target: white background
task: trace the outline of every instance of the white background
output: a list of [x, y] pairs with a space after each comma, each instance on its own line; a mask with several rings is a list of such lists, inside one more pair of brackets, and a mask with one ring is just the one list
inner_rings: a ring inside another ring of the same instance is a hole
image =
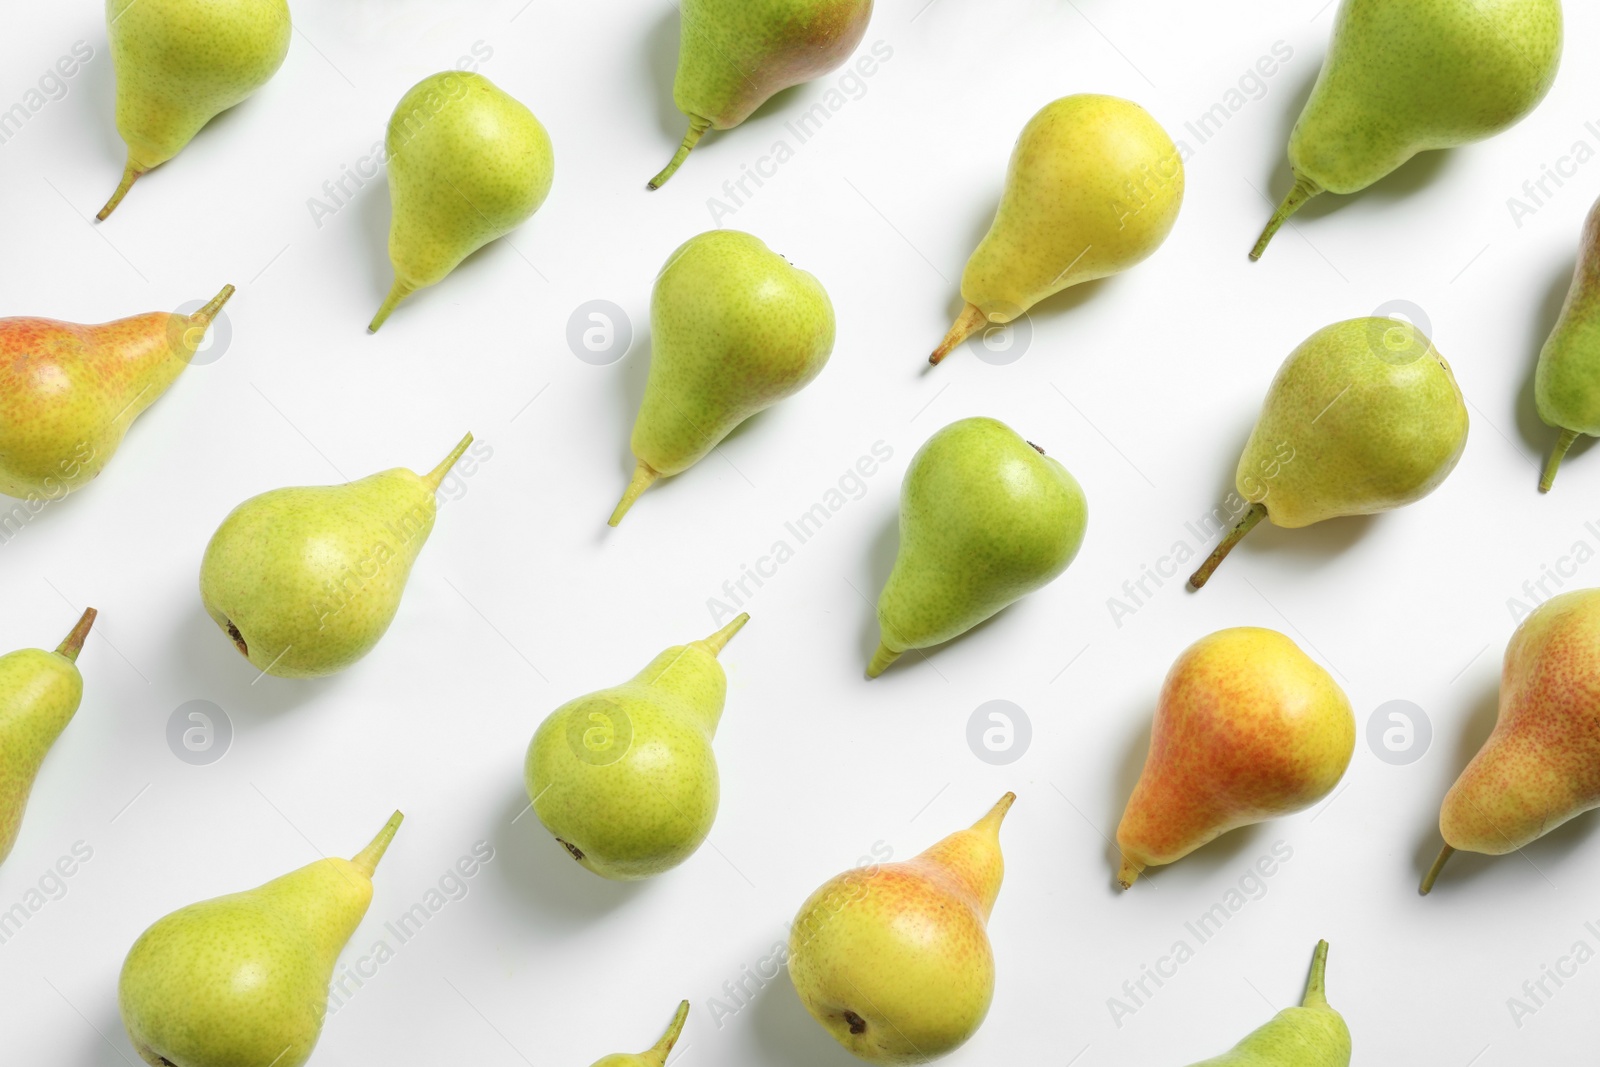
[[[736, 131], [709, 136], [663, 192], [643, 190], [683, 134], [669, 95], [679, 16], [670, 2], [299, 0], [290, 56], [274, 81], [137, 186], [108, 224], [89, 223], [122, 171], [102, 11], [78, 1], [7, 5], [0, 43], [0, 107], [9, 107], [81, 39], [96, 57], [0, 151], [0, 313], [96, 322], [203, 298], [232, 281], [231, 348], [191, 370], [138, 423], [104, 476], [0, 546], [0, 647], [54, 646], [87, 603], [103, 614], [82, 657], [86, 700], [42, 771], [18, 846], [0, 873], [0, 910], [18, 901], [79, 840], [94, 856], [0, 951], [0, 1011], [11, 1061], [111, 1066], [133, 1061], [114, 1006], [121, 957], [143, 927], [172, 909], [362, 845], [396, 806], [409, 817], [377, 876], [375, 905], [344, 960], [353, 962], [480, 840], [496, 857], [328, 1023], [314, 1062], [575, 1064], [652, 1044], [680, 997], [695, 1003], [680, 1052], [685, 1066], [848, 1064], [780, 977], [718, 1027], [709, 1000], [767, 953], [810, 890], [881, 843], [903, 859], [978, 816], [1007, 788], [1021, 795], [1003, 833], [1009, 872], [992, 921], [999, 980], [988, 1023], [949, 1063], [1185, 1064], [1218, 1053], [1300, 994], [1313, 941], [1331, 939], [1330, 997], [1351, 1024], [1359, 1064], [1578, 1062], [1600, 1038], [1600, 964], [1587, 965], [1519, 1028], [1506, 1003], [1600, 921], [1600, 845], [1586, 816], [1510, 858], [1456, 857], [1430, 899], [1414, 890], [1436, 849], [1438, 800], [1491, 726], [1512, 598], [1594, 533], [1600, 454], [1576, 448], [1549, 498], [1535, 493], [1537, 465], [1552, 439], [1530, 406], [1531, 367], [1563, 296], [1600, 167], [1591, 161], [1518, 227], [1506, 201], [1581, 142], [1600, 149], [1600, 73], [1584, 63], [1600, 12], [1570, 3], [1568, 63], [1532, 118], [1490, 142], [1417, 160], [1364, 195], [1314, 202], [1254, 266], [1244, 255], [1288, 182], [1282, 147], [1323, 56], [1334, 11], [1321, 0], [1246, 0], [1204, 5], [1096, 0], [886, 0], [866, 33], [893, 57], [725, 223], [753, 232], [823, 281], [838, 309], [838, 347], [817, 382], [732, 435], [716, 457], [650, 491], [616, 532], [603, 525], [632, 468], [626, 442], [648, 364], [649, 285], [673, 247], [713, 224], [707, 203], [839, 77], [786, 94]], [[1472, 434], [1459, 468], [1434, 496], [1402, 512], [1294, 531], [1259, 529], [1198, 596], [1170, 582], [1118, 627], [1106, 603], [1219, 503], [1272, 372], [1305, 335], [1394, 300], [1417, 304], [1469, 400]], [[540, 718], [568, 698], [626, 679], [660, 649], [714, 629], [707, 604], [880, 439], [894, 456], [747, 604], [754, 620], [723, 655], [731, 686], [718, 743], [724, 802], [711, 840], [687, 864], [645, 885], [606, 884], [569, 861], [524, 808], [522, 753]], [[1336, 674], [1363, 730], [1343, 789], [1312, 811], [1234, 834], [1117, 896], [1107, 843], [1138, 771], [1161, 678], [1180, 649], [1209, 631], [1246, 623], [1283, 629]], [[356, 668], [318, 683], [260, 679], [202, 612], [195, 579], [206, 539], [232, 505], [266, 489], [432, 465], [469, 428], [493, 451], [442, 510], [389, 636]], [[1135, 98], [1191, 149], [1182, 217], [1153, 260], [1035, 309], [1031, 350], [1010, 366], [987, 365], [965, 347], [930, 374], [923, 361], [959, 306], [955, 282], [994, 209], [1011, 141], [1039, 106], [1079, 90]], [[1085, 487], [1092, 515], [1083, 552], [1065, 576], [970, 635], [867, 683], [861, 669], [876, 639], [872, 604], [893, 559], [898, 479], [918, 445], [943, 424], [977, 413], [1001, 418], [1063, 460]], [[481, 71], [536, 111], [556, 145], [555, 189], [534, 220], [404, 305], [375, 338], [363, 329], [388, 286], [388, 197], [380, 179], [318, 227], [306, 202], [372, 148], [403, 90], [485, 43]], [[1294, 857], [1120, 1029], [1106, 1001], [1154, 963], [1279, 840]], [[565, 342], [568, 316], [590, 299], [614, 300], [633, 318], [633, 351], [610, 367], [581, 363]], [[1414, 700], [1432, 720], [1433, 748], [1412, 766], [1388, 766], [1368, 748], [1366, 717], [1389, 699]], [[965, 740], [970, 714], [989, 699], [1014, 700], [1032, 720], [1032, 747], [1010, 767], [980, 762]], [[219, 763], [191, 767], [168, 750], [168, 717], [197, 698], [224, 708], [236, 735]], [[1186, 129], [1281, 40], [1294, 56], [1204, 145]], [[1600, 564], [1585, 562], [1568, 584], [1600, 583]]]

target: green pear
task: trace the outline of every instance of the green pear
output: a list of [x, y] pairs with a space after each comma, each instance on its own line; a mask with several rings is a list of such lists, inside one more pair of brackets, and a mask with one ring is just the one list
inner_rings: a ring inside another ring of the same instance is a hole
[[662, 186], [675, 172], [708, 129], [726, 130], [737, 126], [778, 91], [812, 80], [839, 67], [854, 51], [865, 33], [873, 8], [873, 0], [681, 0], [680, 52], [674, 83], [674, 102], [689, 119], [689, 130], [671, 162], [647, 185], [652, 191]]
[[166, 391], [192, 360], [209, 326], [235, 289], [230, 285], [194, 314], [150, 313], [99, 325], [88, 326], [35, 318], [0, 318], [0, 493], [33, 501], [54, 501], [94, 479], [112, 458], [135, 419]]
[[1291, 134], [1287, 152], [1295, 183], [1249, 255], [1257, 261], [1281, 226], [1310, 199], [1324, 192], [1348, 194], [1367, 188], [1423, 151], [1450, 148], [1484, 140], [1513, 126], [1534, 109], [1552, 86], [1562, 53], [1563, 22], [1560, 0], [1342, 0], [1322, 70]]
[[1579, 435], [1600, 436], [1600, 201], [1589, 212], [1583, 231], [1579, 259], [1559, 319], [1541, 351], [1535, 375], [1535, 397], [1538, 413], [1545, 423], [1561, 432], [1550, 456], [1538, 487], [1542, 493], [1550, 490], [1563, 458]]
[[793, 985], [807, 1011], [849, 1052], [874, 1064], [921, 1064], [959, 1048], [978, 1030], [988, 1011], [994, 992], [995, 963], [986, 928], [1005, 873], [998, 831], [1016, 796], [1007, 792], [985, 817], [968, 829], [954, 833], [908, 861], [853, 868], [825, 883], [803, 904], [790, 929], [788, 966]]
[[1316, 948], [1302, 1005], [1282, 1010], [1270, 1021], [1246, 1037], [1227, 1053], [1195, 1064], [1191, 1067], [1349, 1067], [1352, 1053], [1351, 1037], [1343, 1018], [1329, 1006], [1326, 998], [1325, 975], [1328, 941], [1320, 941]]
[[1416, 502], [1435, 490], [1455, 467], [1466, 445], [1469, 413], [1447, 362], [1423, 333], [1407, 322], [1388, 318], [1364, 318], [1335, 323], [1316, 332], [1291, 353], [1275, 376], [1236, 470], [1236, 491], [1251, 507], [1188, 582], [1193, 589], [1201, 589], [1229, 552], [1263, 517], [1283, 528], [1298, 528], [1339, 516], [1376, 514]]
[[1458, 849], [1495, 856], [1517, 851], [1580, 814], [1600, 806], [1600, 648], [1600, 588], [1561, 593], [1538, 606], [1517, 628], [1505, 650], [1497, 721], [1494, 730], [1443, 799], [1439, 823], [1445, 846], [1420, 887], [1427, 895], [1448, 858]]
[[103, 221], [113, 212], [139, 177], [178, 154], [213, 117], [248, 98], [269, 81], [286, 58], [293, 29], [287, 0], [105, 0], [108, 33], [116, 79], [116, 124], [129, 152], [120, 185], [96, 217]]
[[753, 236], [735, 230], [714, 230], [690, 239], [673, 253], [656, 278], [651, 305], [652, 356], [646, 388], [632, 434], [631, 447], [637, 463], [631, 482], [608, 523], [615, 528], [640, 495], [661, 476], [679, 474], [704, 457], [744, 420], [801, 389], [819, 374], [832, 353], [836, 324], [829, 296], [814, 276], [798, 269]]
[[1088, 506], [1080, 486], [1062, 464], [994, 418], [967, 418], [938, 430], [913, 457], [902, 482], [899, 517], [900, 543], [896, 561], [877, 604], [881, 641], [867, 669], [867, 677], [877, 677], [906, 650], [930, 647], [961, 635], [1023, 596], [1049, 583], [1071, 564], [1083, 542]]
[[719, 778], [712, 743], [725, 703], [726, 676], [716, 656], [750, 618], [743, 613], [710, 637], [664, 650], [628, 682], [569, 701], [544, 719], [530, 742], [525, 761], [525, 782], [532, 809], [542, 824], [581, 866], [611, 880], [635, 880], [654, 876], [681, 864], [697, 850], [709, 833], [719, 805]]
[[123, 965], [118, 986], [119, 1011], [131, 1042], [143, 1061], [155, 1067], [300, 1067], [308, 1061], [320, 1034], [336, 959], [366, 914], [373, 895], [372, 875], [404, 817], [397, 810], [374, 840], [353, 859], [324, 858], [253, 889], [189, 905], [157, 921], [136, 940]]
[[1109, 95], [1077, 94], [1047, 104], [1025, 126], [1012, 152], [1000, 205], [990, 229], [968, 261], [960, 284], [965, 307], [928, 362], [936, 364], [986, 323], [1012, 322], [1040, 301], [1071, 286], [1120, 273], [1146, 259], [1164, 242], [1177, 220], [1184, 193], [1184, 171], [1180, 154], [1165, 130], [1139, 105]]
[[681, 1032], [689, 1011], [690, 1003], [686, 1000], [680, 1003], [669, 1027], [653, 1047], [643, 1052], [635, 1054], [614, 1054], [608, 1055], [595, 1062], [591, 1067], [663, 1067], [670, 1052]]
[[264, 673], [287, 678], [318, 677], [343, 670], [364, 656], [378, 643], [395, 617], [412, 567], [434, 525], [438, 486], [474, 438], [469, 433], [443, 462], [425, 477], [398, 467], [344, 485], [282, 488], [258, 495], [239, 505], [227, 516], [207, 546], [201, 567], [200, 590], [207, 612], [249, 662]]
[[32, 787], [44, 759], [78, 709], [82, 695], [82, 678], [75, 662], [98, 612], [90, 607], [53, 653], [31, 648], [0, 656], [0, 863], [4, 862], [14, 846]]
[[478, 73], [451, 70], [425, 78], [403, 96], [390, 119], [385, 144], [392, 209], [389, 253], [395, 276], [393, 287], [367, 329], [375, 333], [400, 301], [417, 290], [440, 282], [469, 254], [516, 229], [540, 208], [552, 187], [554, 168], [553, 148], [546, 130], [528, 108]]

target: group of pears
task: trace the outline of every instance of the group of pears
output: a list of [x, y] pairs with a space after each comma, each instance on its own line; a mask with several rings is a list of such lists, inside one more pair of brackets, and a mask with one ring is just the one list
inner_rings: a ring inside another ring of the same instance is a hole
[[[1252, 256], [1310, 196], [1362, 190], [1420, 151], [1470, 143], [1510, 127], [1551, 88], [1562, 48], [1560, 0], [1342, 0], [1327, 61], [1288, 144], [1294, 183]], [[985, 928], [1004, 875], [998, 830], [1015, 797], [1008, 792], [984, 818], [908, 861], [853, 869], [823, 884], [801, 907], [790, 930], [788, 968], [803, 1005], [846, 1049], [875, 1064], [923, 1063], [963, 1044], [981, 1025], [993, 995], [995, 961]], [[1181, 653], [1160, 691], [1146, 764], [1116, 833], [1121, 887], [1247, 823], [1298, 811], [1331, 793], [1351, 761], [1356, 728], [1348, 699], [1329, 675], [1281, 633], [1245, 627], [1212, 633]], [[128, 952], [118, 991], [122, 1018], [140, 1056], [167, 1067], [306, 1063], [321, 1029], [334, 962], [370, 904], [374, 870], [402, 820], [399, 812], [353, 860], [324, 859], [254, 889], [187, 907], [153, 924]], [[1261, 518], [1288, 528], [1415, 503], [1441, 484], [1464, 452], [1468, 412], [1447, 362], [1412, 324], [1365, 317], [1318, 329], [1280, 367], [1237, 468], [1240, 520], [1190, 581], [1196, 589]], [[435, 490], [473, 443], [469, 433], [430, 474], [390, 470], [345, 485], [276, 489], [248, 499], [222, 521], [201, 560], [201, 598], [218, 628], [259, 672], [294, 679], [345, 670], [385, 635], [436, 514]], [[628, 682], [565, 703], [541, 723], [526, 752], [525, 782], [534, 814], [576, 863], [607, 879], [649, 878], [684, 863], [708, 836], [720, 801], [713, 741], [728, 687], [718, 656], [749, 618], [741, 614], [709, 637], [665, 650]], [[1050, 102], [1026, 124], [1012, 153], [995, 219], [961, 276], [962, 308], [930, 362], [1069, 286], [1125, 271], [1157, 251], [1175, 225], [1185, 190], [1182, 156], [1162, 127], [1136, 103], [1081, 93]], [[1001, 421], [969, 417], [936, 431], [910, 461], [901, 486], [898, 557], [876, 605], [881, 640], [865, 669], [874, 678], [905, 654], [949, 642], [1062, 574], [1080, 551], [1088, 519], [1085, 493], [1064, 465]], [[797, 392], [823, 371], [835, 345], [834, 309], [823, 285], [749, 234], [721, 229], [689, 239], [669, 257], [654, 282], [650, 375], [630, 441], [636, 469], [609, 522], [614, 527], [653, 482], [691, 468], [749, 416]], [[1505, 854], [1600, 801], [1600, 589], [1553, 598], [1524, 621], [1507, 646], [1499, 726], [1445, 798], [1439, 822], [1446, 846], [1422, 891], [1455, 849]], [[449, 71], [422, 80], [399, 101], [386, 132], [394, 285], [368, 328], [375, 332], [404, 297], [442, 280], [466, 255], [523, 224], [547, 199], [554, 174], [550, 136], [528, 108], [476, 73]], [[0, 319], [0, 493], [54, 500], [99, 475], [134, 420], [179, 376], [233, 289], [191, 314], [150, 314], [92, 327], [30, 318]], [[260, 89], [281, 66], [293, 34], [285, 0], [107, 0], [126, 168], [103, 220], [140, 177], [177, 154], [211, 118]], [[838, 68], [863, 39], [872, 0], [684, 0], [675, 100], [690, 126], [678, 153], [649, 187], [664, 184], [707, 130], [734, 128], [777, 91]], [[54, 653], [31, 649], [0, 657], [0, 861], [10, 851], [40, 764], [80, 705], [83, 682], [75, 663], [96, 616], [90, 608]], [[1535, 388], [1541, 417], [1561, 432], [1540, 489], [1578, 435], [1600, 435], [1600, 206], [1596, 206], [1563, 314], [1540, 358]], [[1327, 943], [1317, 945], [1305, 998], [1206, 1066], [1347, 1067], [1351, 1035], [1323, 993]], [[687, 1001], [650, 1051], [605, 1057], [595, 1067], [661, 1067], [685, 1024]]]

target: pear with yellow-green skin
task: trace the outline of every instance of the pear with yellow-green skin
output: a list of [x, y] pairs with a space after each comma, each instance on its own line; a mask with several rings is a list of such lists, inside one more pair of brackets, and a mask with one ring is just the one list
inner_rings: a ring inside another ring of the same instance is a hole
[[1246, 1037], [1228, 1052], [1196, 1064], [1191, 1067], [1349, 1067], [1352, 1054], [1351, 1034], [1342, 1016], [1330, 1006], [1326, 996], [1326, 964], [1329, 946], [1327, 941], [1320, 941], [1315, 950], [1309, 978], [1301, 1005], [1282, 1010], [1270, 1021]]
[[967, 263], [960, 286], [965, 307], [928, 362], [936, 364], [986, 323], [1004, 324], [1018, 318], [1038, 302], [1069, 287], [1125, 271], [1150, 256], [1164, 242], [1176, 222], [1184, 194], [1184, 169], [1178, 149], [1158, 122], [1139, 105], [1117, 97], [1081, 93], [1051, 102], [1030, 119], [1016, 142], [1006, 175], [1004, 192], [991, 228]]
[[618, 1053], [605, 1056], [594, 1063], [591, 1067], [664, 1067], [666, 1059], [683, 1029], [689, 1010], [689, 1003], [686, 999], [680, 1003], [667, 1029], [655, 1045], [641, 1053], [631, 1054]]

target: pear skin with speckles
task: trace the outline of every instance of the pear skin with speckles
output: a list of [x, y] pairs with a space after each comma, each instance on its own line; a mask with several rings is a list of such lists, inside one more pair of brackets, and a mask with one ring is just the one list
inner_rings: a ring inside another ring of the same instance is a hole
[[867, 669], [868, 677], [876, 677], [907, 650], [926, 648], [953, 639], [1058, 577], [1076, 557], [1087, 527], [1087, 503], [1080, 486], [1061, 463], [996, 419], [977, 417], [957, 421], [934, 433], [912, 459], [902, 481], [899, 518], [900, 542], [896, 561], [877, 604], [880, 644]]
[[1600, 436], [1600, 201], [1592, 207], [1583, 228], [1578, 260], [1560, 315], [1538, 357], [1534, 386], [1537, 411], [1543, 423], [1561, 431], [1538, 484], [1541, 492], [1549, 492], [1566, 452], [1579, 436]]
[[702, 459], [744, 420], [802, 389], [819, 375], [833, 351], [836, 321], [829, 296], [815, 277], [795, 267], [751, 234], [726, 229], [711, 231], [690, 239], [673, 253], [656, 278], [651, 305], [652, 354], [645, 391], [630, 440], [637, 466], [630, 484], [608, 523], [615, 527], [637, 499], [658, 477], [679, 474]]
[[847, 1050], [870, 1063], [893, 1065], [923, 1063], [953, 1051], [974, 1035], [985, 1018], [993, 996], [996, 965], [986, 928], [1005, 873], [998, 831], [1016, 796], [1008, 792], [985, 817], [968, 829], [954, 833], [908, 861], [856, 867], [826, 882], [802, 905], [790, 930], [788, 969], [795, 989], [808, 1012]]
[[124, 961], [118, 987], [118, 1006], [131, 1043], [143, 1060], [154, 1067], [300, 1067], [310, 1058], [326, 1014], [329, 986], [338, 956], [366, 914], [373, 895], [372, 875], [404, 817], [396, 811], [374, 840], [353, 859], [324, 858], [256, 888], [187, 906], [157, 921], [138, 938]]
[[1343, 0], [1336, 16], [1332, 40], [1317, 81], [1290, 136], [1288, 155], [1295, 183], [1250, 255], [1258, 260], [1282, 224], [1313, 197], [1325, 192], [1348, 194], [1367, 188], [1423, 151], [1449, 148], [1481, 141], [1514, 126], [1540, 103], [1554, 82], [1563, 47], [1563, 18], [1560, 0]]
[[385, 144], [392, 213], [388, 249], [396, 280], [368, 329], [375, 333], [401, 301], [417, 290], [441, 282], [466, 256], [524, 224], [543, 204], [553, 184], [554, 151], [546, 129], [528, 108], [478, 73], [450, 70], [425, 78], [403, 96], [390, 119]]
[[31, 791], [45, 757], [76, 713], [82, 699], [83, 681], [75, 661], [98, 613], [90, 607], [55, 652], [29, 648], [0, 656], [0, 864], [6, 859], [15, 844]]
[[1329, 946], [1322, 940], [1316, 948], [1302, 1004], [1281, 1011], [1270, 1021], [1248, 1035], [1227, 1053], [1195, 1064], [1191, 1067], [1349, 1067], [1352, 1054], [1351, 1034], [1342, 1016], [1329, 1005], [1326, 995], [1326, 964]]
[[690, 1005], [688, 1001], [681, 1001], [667, 1029], [652, 1048], [636, 1054], [621, 1053], [608, 1055], [595, 1062], [591, 1067], [664, 1067], [665, 1062], [682, 1030], [687, 1017]]
[[236, 507], [213, 534], [201, 562], [200, 589], [205, 610], [251, 664], [263, 673], [285, 678], [320, 677], [346, 669], [376, 647], [396, 615], [413, 566], [432, 530], [437, 512], [436, 494], [443, 480], [474, 440], [470, 434], [427, 476], [399, 467], [342, 485], [281, 488], [255, 496]]
[[680, 865], [699, 848], [711, 830], [719, 805], [720, 784], [712, 743], [725, 705], [727, 679], [717, 655], [750, 618], [742, 613], [712, 636], [663, 651], [628, 682], [574, 699], [556, 709], [540, 724], [529, 745], [525, 761], [525, 784], [535, 816], [578, 863], [604, 878], [625, 881], [649, 878]]
[[1341, 779], [1352, 757], [1357, 726], [1348, 699], [1332, 676], [1283, 634], [1264, 628], [1240, 627], [1211, 633], [1186, 649], [1170, 669], [1161, 690], [1145, 764], [1122, 817], [1116, 837], [1122, 861], [1117, 881], [1126, 890], [1147, 867], [1174, 862], [1232, 829], [1299, 811], [1327, 796]]
[[213, 319], [235, 290], [228, 285], [210, 302], [192, 314], [149, 313], [99, 325], [80, 325], [39, 318], [0, 318], [0, 493], [41, 503], [55, 501], [93, 480], [112, 458], [134, 420], [167, 390], [193, 359]]

